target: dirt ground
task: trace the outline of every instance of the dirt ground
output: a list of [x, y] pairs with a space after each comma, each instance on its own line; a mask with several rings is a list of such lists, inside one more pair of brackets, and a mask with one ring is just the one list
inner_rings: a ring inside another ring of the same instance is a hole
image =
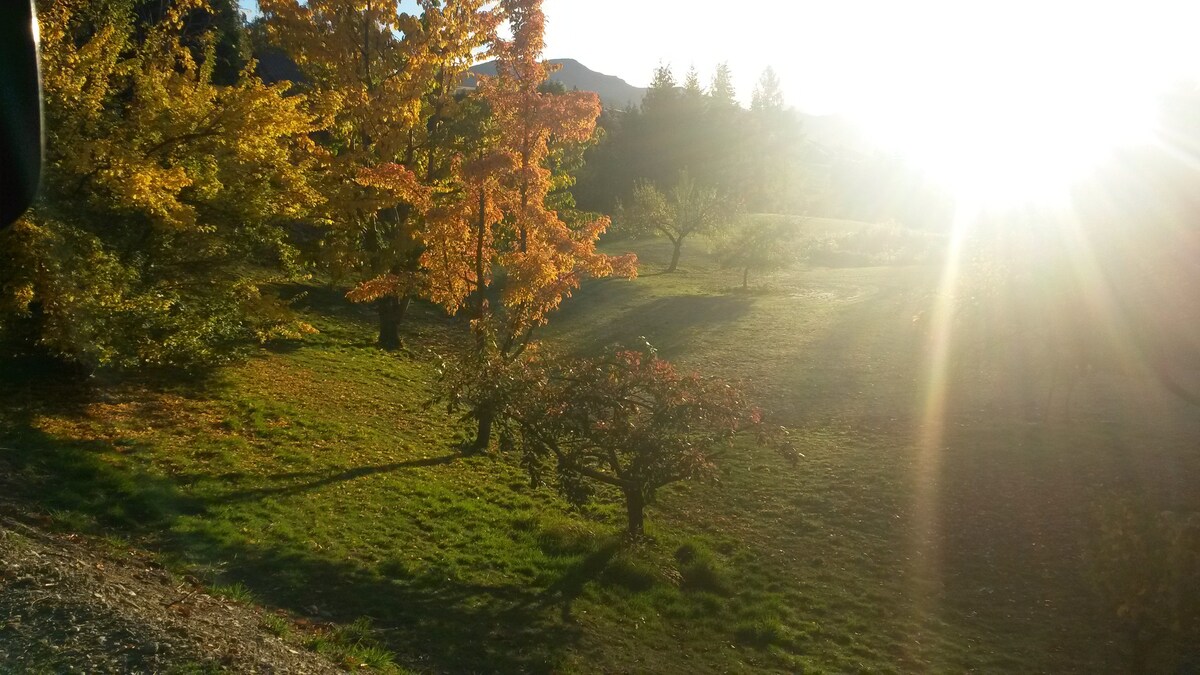
[[325, 658], [273, 634], [264, 627], [265, 611], [206, 594], [193, 582], [175, 578], [139, 552], [72, 535], [51, 534], [0, 513], [0, 670], [7, 673], [208, 673], [212, 672], [316, 674], [342, 672]]

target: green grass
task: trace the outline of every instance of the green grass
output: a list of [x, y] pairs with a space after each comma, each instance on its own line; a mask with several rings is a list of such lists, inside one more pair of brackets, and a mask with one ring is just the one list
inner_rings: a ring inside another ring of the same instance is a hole
[[211, 595], [244, 604], [252, 604], [256, 601], [253, 594], [242, 582], [237, 582], [230, 584], [219, 584], [211, 586], [208, 591]]
[[434, 364], [428, 349], [445, 353], [465, 326], [420, 306], [406, 326], [406, 351], [389, 355], [374, 348], [371, 312], [315, 287], [302, 302], [321, 334], [303, 342], [278, 345], [201, 383], [100, 382], [83, 389], [47, 381], [7, 381], [0, 397], [0, 487], [70, 529], [112, 535], [160, 552], [171, 568], [288, 614], [333, 626], [309, 645], [351, 667], [453, 672], [732, 672], [1089, 672], [1115, 669], [1121, 648], [1081, 574], [1080, 554], [1093, 502], [1121, 489], [1160, 498], [1195, 499], [1197, 421], [1184, 410], [1131, 386], [1119, 396], [1098, 385], [1080, 394], [1075, 422], [1035, 420], [997, 385], [956, 387], [934, 460], [920, 425], [928, 364], [912, 317], [927, 306], [937, 267], [798, 268], [759, 279], [744, 293], [736, 271], [719, 271], [700, 242], [688, 242], [679, 274], [658, 275], [669, 254], [661, 244], [634, 244], [643, 260], [642, 278], [588, 283], [558, 314], [544, 338], [566, 351], [587, 352], [614, 341], [648, 340], [670, 359], [742, 381], [777, 421], [791, 426], [804, 460], [796, 467], [746, 441], [724, 464], [719, 485], [682, 485], [666, 491], [648, 513], [650, 540], [631, 548], [618, 538], [623, 511], [610, 498], [577, 512], [548, 490], [532, 490], [515, 459], [458, 455], [467, 430], [431, 400]]

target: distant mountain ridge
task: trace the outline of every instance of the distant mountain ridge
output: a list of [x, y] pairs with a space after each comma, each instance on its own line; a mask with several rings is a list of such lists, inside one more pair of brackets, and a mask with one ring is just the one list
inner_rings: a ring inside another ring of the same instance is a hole
[[[568, 90], [592, 91], [598, 94], [604, 107], [611, 109], [625, 109], [639, 105], [646, 92], [645, 88], [632, 86], [619, 77], [593, 71], [574, 59], [549, 59], [549, 63], [559, 66], [558, 70], [551, 74], [549, 80], [561, 83]], [[472, 66], [471, 72], [479, 75], [494, 76], [496, 71], [495, 60]], [[469, 87], [475, 86], [475, 78], [470, 78], [464, 84]]]
[[[550, 59], [549, 63], [560, 66], [556, 72], [552, 73], [549, 79], [560, 83], [568, 90], [592, 91], [598, 94], [604, 107], [611, 110], [621, 110], [639, 106], [646, 93], [646, 88], [633, 86], [616, 76], [608, 75], [592, 70], [573, 58]], [[798, 113], [804, 125], [804, 132], [810, 141], [829, 147], [861, 147], [863, 141], [854, 125], [844, 115], [814, 115]], [[470, 73], [493, 77], [496, 71], [495, 60], [473, 66]], [[473, 88], [478, 83], [474, 77], [468, 76], [463, 86]]]

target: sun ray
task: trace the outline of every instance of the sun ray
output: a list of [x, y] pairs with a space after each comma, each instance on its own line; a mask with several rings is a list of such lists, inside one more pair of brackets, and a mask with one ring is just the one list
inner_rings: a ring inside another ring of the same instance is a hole
[[941, 514], [939, 492], [945, 437], [951, 356], [954, 334], [954, 320], [964, 249], [977, 213], [976, 209], [964, 205], [957, 208], [947, 253], [940, 277], [934, 306], [930, 314], [922, 411], [914, 470], [913, 522], [910, 558], [914, 566], [913, 609], [917, 625], [922, 625], [934, 608], [937, 586], [940, 576], [940, 546]]

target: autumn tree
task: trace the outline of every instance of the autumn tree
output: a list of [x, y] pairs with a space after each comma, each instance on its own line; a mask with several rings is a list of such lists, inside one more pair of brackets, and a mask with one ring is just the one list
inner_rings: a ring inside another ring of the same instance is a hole
[[321, 258], [337, 276], [349, 276], [358, 282], [347, 295], [352, 301], [373, 302], [379, 318], [379, 345], [391, 349], [400, 346], [399, 327], [411, 298], [426, 291], [420, 264], [424, 215], [432, 205], [433, 194], [449, 177], [449, 163], [454, 151], [453, 121], [460, 112], [455, 96], [458, 84], [479, 50], [491, 43], [498, 18], [485, 0], [467, 0], [449, 3], [422, 0], [420, 17], [400, 11], [400, 0], [308, 0], [262, 0], [261, 6], [269, 38], [291, 56], [304, 73], [311, 93], [339, 101], [339, 113], [323, 142], [329, 153], [324, 175], [328, 206], [321, 220], [327, 225]]
[[628, 207], [621, 205], [618, 209], [618, 223], [623, 232], [636, 236], [661, 236], [672, 243], [672, 253], [669, 265], [665, 271], [669, 273], [677, 270], [684, 240], [694, 235], [712, 234], [729, 222], [739, 210], [737, 200], [720, 195], [717, 190], [699, 184], [685, 171], [681, 171], [675, 185], [665, 194], [650, 182], [643, 181], [636, 186]]
[[229, 86], [214, 83], [216, 36], [210, 29], [185, 34], [184, 24], [211, 10], [205, 0], [177, 0], [152, 23], [139, 18], [132, 1], [50, 0], [39, 5], [47, 137], [46, 171], [41, 201], [0, 240], [0, 312], [4, 332], [29, 338], [41, 349], [90, 367], [152, 365], [195, 366], [221, 361], [238, 343], [311, 330], [260, 291], [263, 284], [300, 271], [283, 226], [323, 203], [311, 180], [315, 150], [309, 136], [324, 127], [323, 110], [303, 96], [287, 96], [284, 86], [265, 86], [246, 67]]
[[545, 165], [553, 143], [582, 143], [592, 136], [599, 111], [598, 97], [591, 92], [548, 92], [541, 87], [548, 74], [547, 66], [539, 59], [543, 46], [544, 18], [538, 0], [507, 0], [499, 4], [512, 29], [512, 39], [497, 42], [497, 75], [481, 79], [477, 94], [490, 112], [476, 148], [456, 158], [448, 199], [431, 211], [423, 237], [425, 248], [420, 260], [429, 277], [429, 297], [452, 313], [466, 310], [472, 320], [473, 356], [464, 362], [478, 364], [451, 381], [451, 401], [466, 408], [478, 425], [474, 448], [481, 451], [489, 445], [492, 425], [506, 390], [495, 374], [524, 353], [536, 330], [584, 278], [633, 273], [633, 257], [616, 259], [595, 251], [596, 241], [610, 223], [605, 217], [568, 225], [546, 202], [552, 187], [552, 171]]
[[760, 412], [748, 405], [740, 389], [718, 379], [680, 373], [648, 347], [641, 350], [611, 350], [600, 358], [560, 361], [532, 372], [505, 411], [501, 446], [518, 451], [534, 483], [552, 482], [572, 503], [585, 504], [599, 488], [615, 489], [626, 503], [627, 535], [640, 536], [644, 530], [645, 507], [654, 503], [658, 489], [678, 481], [715, 478], [719, 460], [732, 449], [735, 435], [749, 429], [763, 430]]

